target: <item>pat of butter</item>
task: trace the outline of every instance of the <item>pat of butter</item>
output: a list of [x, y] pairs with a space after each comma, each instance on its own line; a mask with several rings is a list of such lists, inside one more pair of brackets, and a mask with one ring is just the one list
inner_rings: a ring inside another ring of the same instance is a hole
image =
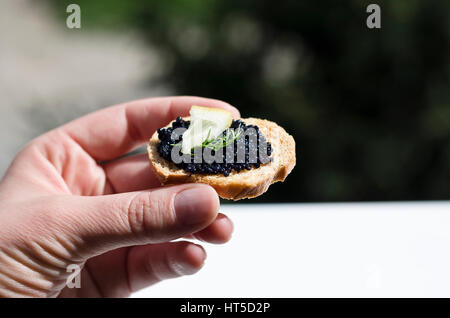
[[190, 127], [183, 133], [182, 140], [182, 145], [181, 149], [182, 153], [187, 154], [191, 153], [191, 150], [196, 147], [202, 146], [203, 142], [207, 140], [212, 140], [216, 138], [232, 124], [232, 114], [229, 112], [222, 109], [198, 106], [193, 105], [190, 110]]

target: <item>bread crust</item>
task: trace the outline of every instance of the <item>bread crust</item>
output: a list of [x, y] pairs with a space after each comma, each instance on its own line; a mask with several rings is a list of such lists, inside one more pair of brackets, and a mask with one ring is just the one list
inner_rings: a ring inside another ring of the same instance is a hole
[[177, 167], [173, 163], [166, 160], [160, 156], [157, 150], [157, 146], [159, 142], [158, 135], [156, 131], [151, 138], [147, 147], [148, 154], [151, 166], [162, 185], [170, 184], [191, 183], [204, 183], [210, 185], [215, 189], [219, 196], [225, 199], [236, 200], [255, 197], [265, 193], [271, 184], [280, 181], [284, 181], [287, 176], [292, 170], [296, 163], [295, 142], [292, 136], [287, 133], [284, 129], [273, 122], [267, 120], [255, 118], [240, 119], [248, 125], [257, 125], [267, 139], [272, 145], [272, 156], [273, 160], [269, 163], [250, 170], [243, 170], [239, 172], [233, 171], [230, 175], [226, 177], [221, 174], [213, 175], [189, 173]]

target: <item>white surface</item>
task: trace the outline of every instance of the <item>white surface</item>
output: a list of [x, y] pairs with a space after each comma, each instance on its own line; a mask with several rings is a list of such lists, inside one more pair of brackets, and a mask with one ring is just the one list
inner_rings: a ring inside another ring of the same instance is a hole
[[249, 205], [224, 205], [221, 210], [229, 215], [236, 225], [232, 240], [227, 244], [218, 246], [205, 244], [208, 255], [204, 268], [195, 275], [165, 281], [137, 293], [133, 297], [369, 297], [400, 297], [450, 297], [450, 202], [393, 203], [311, 204]]

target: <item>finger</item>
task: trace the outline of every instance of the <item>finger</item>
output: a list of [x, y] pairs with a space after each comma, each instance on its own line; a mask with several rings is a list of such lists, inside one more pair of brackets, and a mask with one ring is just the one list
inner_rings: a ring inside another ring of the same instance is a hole
[[133, 292], [167, 279], [194, 274], [203, 266], [206, 256], [204, 249], [200, 246], [189, 242], [181, 241], [176, 242], [166, 243], [161, 244], [140, 246], [133, 247], [129, 253], [127, 264], [128, 264], [128, 270], [130, 291]]
[[161, 185], [154, 172], [149, 165], [149, 160], [147, 154], [139, 154], [108, 163], [103, 166], [107, 179], [115, 192], [116, 193], [139, 191], [156, 187]]
[[[179, 241], [177, 242], [145, 245], [116, 249], [92, 258], [86, 263], [85, 268], [92, 279], [95, 280], [94, 289], [96, 289], [98, 294], [104, 297], [127, 297], [131, 292], [168, 278], [191, 274], [200, 269], [206, 256], [204, 251], [200, 246], [187, 242]], [[87, 287], [82, 284], [82, 288]]]
[[73, 139], [87, 152], [96, 160], [108, 160], [116, 158], [128, 152], [149, 139], [155, 130], [166, 125], [178, 116], [188, 116], [191, 105], [196, 105], [221, 108], [232, 112], [235, 117], [239, 117], [239, 113], [237, 109], [224, 102], [218, 100], [196, 97], [183, 96], [179, 97], [168, 97], [147, 99], [135, 101], [111, 107], [95, 112], [71, 122], [61, 127], [58, 131], [62, 131]]
[[[117, 161], [106, 164], [104, 167], [107, 177], [115, 192], [122, 192], [137, 191], [161, 186], [153, 171], [149, 166], [148, 159], [146, 154], [142, 154], [125, 158]], [[211, 225], [199, 232], [186, 237], [196, 239], [210, 243], [217, 244], [223, 244], [230, 240], [233, 229], [233, 224], [231, 220], [223, 214], [219, 214]]]
[[187, 237], [197, 239], [204, 242], [215, 244], [222, 244], [228, 242], [231, 238], [233, 230], [233, 223], [228, 217], [223, 214], [219, 213], [215, 220], [209, 226], [198, 232], [191, 235]]
[[[85, 265], [85, 268], [88, 272], [90, 276], [95, 282], [94, 287], [98, 292], [99, 295], [103, 297], [113, 297], [115, 298], [128, 297], [130, 293], [128, 285], [128, 280], [127, 261], [128, 255], [131, 250], [130, 246], [113, 250], [88, 260]], [[84, 288], [83, 284], [81, 287]]]
[[58, 205], [52, 207], [63, 212], [60, 223], [61, 230], [68, 232], [71, 237], [78, 237], [85, 257], [91, 257], [115, 248], [139, 244], [156, 243], [165, 242], [197, 232], [206, 227], [214, 221], [217, 215], [219, 206], [219, 199], [214, 189], [209, 186], [201, 184], [187, 184], [175, 186], [158, 188], [153, 190], [147, 191], [100, 196], [82, 197], [63, 196]]

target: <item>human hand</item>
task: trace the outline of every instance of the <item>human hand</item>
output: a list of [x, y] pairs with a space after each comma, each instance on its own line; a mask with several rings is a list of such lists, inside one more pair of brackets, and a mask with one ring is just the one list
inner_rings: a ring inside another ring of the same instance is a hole
[[[206, 256], [203, 247], [187, 241], [169, 242], [175, 239], [185, 237], [213, 243], [224, 243], [230, 239], [233, 224], [225, 215], [218, 213], [219, 199], [213, 188], [195, 183], [162, 188], [149, 166], [146, 153], [111, 161], [146, 142], [157, 128], [164, 126], [177, 116], [187, 116], [191, 105], [200, 105], [227, 109], [239, 118], [238, 110], [222, 101], [193, 97], [170, 97], [136, 101], [100, 110], [55, 129], [33, 140], [15, 158], [0, 184], [0, 296], [21, 297], [120, 297], [165, 279], [193, 273], [200, 269]], [[72, 264], [81, 266], [81, 288], [68, 288], [65, 283], [71, 272], [67, 272], [67, 267]]]

